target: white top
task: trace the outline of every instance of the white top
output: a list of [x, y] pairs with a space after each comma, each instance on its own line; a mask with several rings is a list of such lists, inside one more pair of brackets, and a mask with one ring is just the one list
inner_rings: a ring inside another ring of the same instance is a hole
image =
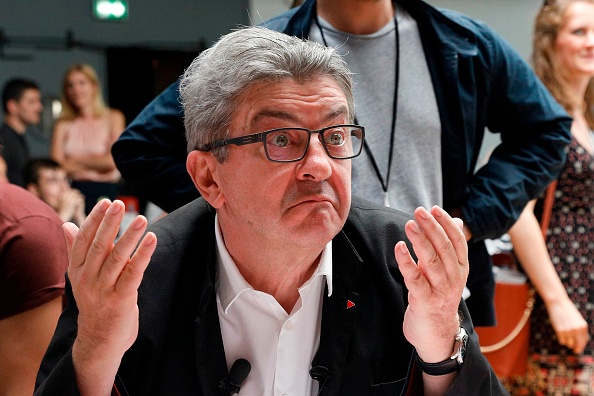
[[319, 384], [310, 377], [311, 363], [319, 347], [323, 296], [326, 281], [328, 285], [328, 296], [332, 294], [332, 242], [328, 243], [322, 253], [319, 265], [310, 279], [298, 289], [300, 296], [291, 313], [287, 313], [271, 295], [253, 289], [242, 276], [226, 249], [220, 230], [217, 217], [215, 224], [215, 231], [218, 254], [216, 290], [218, 313], [228, 370], [239, 357], [248, 360], [251, 365], [251, 370], [246, 380], [241, 386], [241, 395], [276, 396], [289, 395], [287, 396], [316, 395]]

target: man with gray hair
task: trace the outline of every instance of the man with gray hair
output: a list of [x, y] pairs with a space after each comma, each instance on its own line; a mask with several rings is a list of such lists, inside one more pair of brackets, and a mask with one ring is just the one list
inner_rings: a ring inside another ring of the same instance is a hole
[[114, 245], [114, 241], [125, 209], [121, 202], [100, 201], [80, 229], [69, 223], [64, 229], [69, 249], [69, 302], [40, 369], [38, 395], [102, 395], [117, 394], [226, 395], [361, 395], [384, 394], [467, 395], [506, 394], [481, 352], [461, 295], [468, 275], [467, 247], [461, 223], [438, 207], [416, 209], [413, 219], [399, 211], [351, 199], [351, 159], [361, 154], [365, 127], [353, 124], [354, 106], [351, 75], [342, 58], [332, 49], [255, 26], [229, 33], [188, 67], [180, 86], [189, 151], [186, 168], [202, 197], [169, 214], [145, 234], [146, 220], [140, 215]]
[[[493, 298], [495, 285], [491, 261], [483, 239], [499, 237], [511, 227], [529, 200], [536, 198], [559, 173], [565, 160], [565, 148], [571, 140], [571, 120], [518, 53], [486, 24], [451, 10], [435, 7], [422, 0], [304, 0], [303, 4], [263, 23], [268, 28], [337, 48], [354, 74], [357, 122], [366, 126], [368, 132], [363, 152], [352, 168], [352, 193], [411, 214], [417, 206], [442, 206], [448, 213], [463, 218], [472, 268], [467, 285], [471, 295], [466, 302], [476, 325], [491, 326], [496, 324]], [[112, 148], [114, 159], [123, 177], [139, 193], [169, 213], [200, 195], [185, 169], [184, 114], [180, 104], [178, 85], [176, 81], [154, 99], [127, 127]], [[502, 141], [479, 170], [482, 142], [492, 133]]]

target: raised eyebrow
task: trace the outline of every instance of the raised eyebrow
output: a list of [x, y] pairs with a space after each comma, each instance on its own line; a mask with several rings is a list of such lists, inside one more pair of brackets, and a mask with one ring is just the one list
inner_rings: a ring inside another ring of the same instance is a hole
[[281, 120], [288, 121], [297, 122], [296, 117], [289, 113], [281, 111], [267, 110], [262, 110], [253, 117], [252, 122], [253, 124], [257, 123], [263, 119], [269, 118], [273, 118]]
[[[265, 109], [256, 114], [252, 120], [252, 123], [256, 123], [263, 119], [269, 118], [273, 118], [285, 121], [295, 122], [293, 123], [298, 124], [298, 118], [292, 114], [284, 111], [272, 110], [267, 110]], [[325, 120], [329, 121], [343, 115], [348, 115], [348, 108], [345, 106], [340, 106], [327, 114], [324, 118]]]
[[328, 120], [330, 120], [338, 117], [343, 115], [347, 115], [348, 117], [348, 108], [345, 106], [340, 106], [340, 107], [330, 113], [326, 118]]

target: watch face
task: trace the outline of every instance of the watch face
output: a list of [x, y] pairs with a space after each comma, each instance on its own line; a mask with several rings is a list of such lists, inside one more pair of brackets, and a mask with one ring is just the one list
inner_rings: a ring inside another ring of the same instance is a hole
[[463, 358], [465, 357], [467, 346], [467, 342], [469, 337], [467, 331], [461, 326], [459, 332], [457, 335], [455, 341], [454, 350], [451, 358], [456, 360], [460, 366], [463, 362]]
[[464, 329], [464, 333], [462, 336], [461, 354], [462, 358], [464, 358], [466, 353], [467, 348], [467, 344], [469, 337], [465, 330]]

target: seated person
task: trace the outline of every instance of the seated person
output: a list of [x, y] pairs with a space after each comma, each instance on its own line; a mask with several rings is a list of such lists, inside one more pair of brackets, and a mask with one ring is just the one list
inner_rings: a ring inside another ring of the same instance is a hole
[[70, 221], [80, 226], [86, 217], [85, 210], [85, 199], [82, 193], [78, 190], [71, 187], [65, 170], [55, 161], [49, 158], [36, 158], [28, 161], [25, 167], [25, 173], [24, 177], [26, 189], [51, 206], [58, 214], [62, 221]]
[[[365, 128], [353, 124], [354, 103], [351, 73], [336, 50], [255, 26], [227, 34], [213, 47], [203, 52], [185, 72], [181, 86], [188, 142], [187, 169], [202, 197], [169, 214], [145, 232], [147, 220], [139, 215], [115, 245], [114, 241], [125, 212], [123, 202], [100, 201], [79, 229], [68, 222], [64, 228], [70, 254], [68, 304], [40, 369], [38, 395], [107, 395], [115, 389], [121, 394], [206, 395], [235, 392], [250, 395], [357, 395], [386, 394], [465, 395], [506, 394], [480, 350], [466, 306], [461, 299], [469, 268], [466, 242], [460, 222], [438, 207], [415, 210], [414, 217], [351, 197], [351, 159], [361, 154]], [[250, 362], [252, 370], [234, 370], [240, 358]]]
[[[7, 165], [5, 160], [0, 154], [0, 182], [4, 182], [7, 183], [9, 182], [7, 174]], [[0, 151], [1, 153], [2, 146], [0, 146]]]
[[63, 223], [52, 209], [30, 193], [18, 186], [0, 181], [0, 395], [20, 396], [32, 394], [34, 390], [36, 373], [53, 334], [63, 306], [65, 278], [68, 262], [66, 245], [61, 227]]

